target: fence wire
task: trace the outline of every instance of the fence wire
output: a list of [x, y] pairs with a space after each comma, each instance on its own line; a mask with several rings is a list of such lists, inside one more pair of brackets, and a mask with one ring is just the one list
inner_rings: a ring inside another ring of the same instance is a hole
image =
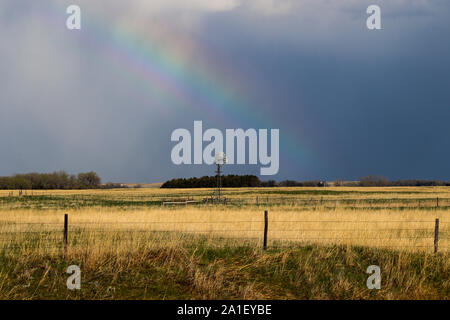
[[[69, 224], [67, 230], [69, 240], [67, 245], [76, 246], [87, 244], [98, 245], [96, 241], [110, 240], [115, 241], [164, 241], [176, 237], [183, 239], [193, 236], [203, 236], [225, 241], [235, 240], [240, 241], [267, 242], [273, 247], [279, 247], [303, 245], [311, 243], [322, 244], [372, 245], [379, 248], [433, 248], [447, 251], [450, 232], [444, 225], [450, 225], [449, 221], [440, 221], [441, 229], [436, 235], [436, 221], [430, 220], [412, 220], [408, 221], [394, 220], [262, 220], [190, 221], [135, 221], [117, 222], [113, 221], [101, 222], [73, 221]], [[29, 222], [17, 221], [0, 221], [0, 245], [4, 248], [60, 248], [64, 246], [63, 226], [62, 222], [48, 221], [33, 221]], [[352, 228], [347, 227], [327, 228], [307, 227], [308, 223], [335, 224], [358, 224], [360, 227]], [[377, 224], [392, 224], [401, 222], [402, 228], [386, 227], [377, 228]], [[416, 223], [429, 224], [429, 228], [406, 227]], [[203, 225], [207, 227], [199, 230], [188, 226]], [[26, 230], [4, 230], [6, 226], [13, 229], [16, 226]], [[280, 228], [280, 224], [286, 225], [292, 228]], [[296, 224], [306, 224], [299, 228]], [[364, 229], [359, 224], [367, 224]], [[242, 224], [241, 227], [228, 227]], [[156, 234], [164, 235], [157, 239]], [[244, 227], [249, 223], [252, 227]], [[45, 229], [33, 230], [37, 227]], [[221, 224], [225, 228], [218, 228]], [[267, 233], [263, 232], [267, 226]], [[92, 235], [94, 238], [85, 238]], [[292, 235], [297, 232], [297, 236]]]

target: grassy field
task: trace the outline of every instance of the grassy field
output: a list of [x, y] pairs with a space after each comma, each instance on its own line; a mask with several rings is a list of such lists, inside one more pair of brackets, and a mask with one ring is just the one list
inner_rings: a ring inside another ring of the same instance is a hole
[[[95, 299], [369, 299], [448, 299], [450, 295], [450, 188], [440, 187], [334, 188], [305, 188], [225, 189], [224, 194], [228, 201], [223, 205], [203, 204], [202, 200], [212, 195], [212, 189], [160, 189], [150, 188], [103, 190], [27, 191], [18, 197], [18, 191], [0, 191], [0, 299], [74, 298]], [[80, 266], [82, 273], [82, 290], [73, 291], [67, 290], [65, 269], [72, 264]], [[368, 265], [379, 265], [382, 273], [382, 290], [369, 290], [366, 286]], [[63, 244], [63, 213], [69, 213], [69, 234], [67, 250]], [[268, 251], [263, 251], [264, 210], [268, 210]], [[439, 219], [439, 251], [434, 255], [435, 218]], [[166, 201], [183, 201], [187, 199], [199, 202], [179, 205], [162, 205]]]

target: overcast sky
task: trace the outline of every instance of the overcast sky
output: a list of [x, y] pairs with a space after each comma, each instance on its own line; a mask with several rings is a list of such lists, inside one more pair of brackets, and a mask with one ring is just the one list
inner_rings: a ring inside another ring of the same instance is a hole
[[[202, 120], [204, 128], [230, 129], [235, 128], [276, 128], [280, 130], [280, 169], [278, 175], [262, 179], [329, 180], [340, 179], [353, 180], [369, 174], [381, 174], [393, 179], [416, 178], [450, 180], [450, 1], [444, 0], [174, 0], [40, 0], [1, 0], [0, 8], [0, 176], [29, 172], [48, 172], [63, 170], [73, 173], [95, 170], [105, 181], [124, 182], [156, 182], [178, 177], [213, 175], [214, 168], [207, 166], [177, 166], [171, 163], [171, 132], [179, 127], [193, 131], [193, 120]], [[82, 29], [70, 31], [66, 29], [66, 6], [78, 4], [82, 11]], [[382, 30], [368, 30], [366, 8], [371, 4], [380, 5], [382, 15]], [[225, 168], [226, 173], [259, 174], [259, 165], [230, 165]]]

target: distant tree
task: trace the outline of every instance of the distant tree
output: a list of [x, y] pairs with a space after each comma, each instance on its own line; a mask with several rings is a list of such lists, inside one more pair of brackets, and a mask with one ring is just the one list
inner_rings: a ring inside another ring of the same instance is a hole
[[369, 176], [363, 177], [359, 179], [360, 183], [359, 182], [360, 186], [370, 187], [377, 186], [389, 186], [391, 185], [390, 180], [383, 176], [371, 175]]
[[269, 181], [265, 181], [261, 182], [261, 187], [275, 187], [277, 186], [277, 182], [274, 180], [267, 180]]
[[86, 173], [79, 173], [77, 179], [77, 183], [79, 188], [88, 189], [94, 188], [98, 188], [100, 186], [101, 182], [101, 178], [94, 172], [90, 172]]
[[13, 177], [12, 177], [9, 183], [9, 189], [21, 189], [19, 190], [26, 189], [31, 189], [31, 182], [22, 176], [17, 175]]

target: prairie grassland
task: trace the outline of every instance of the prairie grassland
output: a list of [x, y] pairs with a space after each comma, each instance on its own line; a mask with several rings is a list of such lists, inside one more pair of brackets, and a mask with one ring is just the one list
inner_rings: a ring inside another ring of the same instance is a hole
[[[440, 234], [439, 247], [442, 252], [448, 251], [450, 247], [450, 217], [448, 212], [437, 210], [431, 213], [423, 210], [377, 210], [369, 213], [365, 210], [324, 209], [308, 210], [299, 210], [294, 206], [278, 206], [269, 210], [268, 231], [269, 245], [280, 246], [298, 245], [299, 243], [320, 244], [356, 245], [360, 246], [388, 248], [411, 251], [434, 251], [435, 217], [440, 219]], [[156, 242], [155, 234], [163, 235], [162, 242], [169, 238], [184, 238], [194, 235], [201, 235], [215, 243], [218, 237], [225, 243], [251, 241], [260, 246], [263, 239], [264, 215], [262, 208], [229, 209], [225, 207], [184, 207], [173, 209], [159, 208], [127, 210], [113, 209], [108, 210], [92, 208], [71, 211], [69, 217], [70, 240], [80, 247], [82, 243], [104, 247], [110, 242], [133, 245], [142, 241], [146, 242], [149, 236]], [[46, 210], [21, 210], [3, 211], [0, 215], [0, 244], [15, 246], [33, 243], [47, 247], [62, 244], [63, 212]]]
[[[281, 195], [285, 197], [305, 198], [306, 199], [317, 196], [328, 196], [334, 199], [346, 198], [350, 195], [354, 195], [363, 198], [388, 198], [392, 196], [403, 198], [434, 198], [438, 197], [450, 198], [450, 187], [325, 187], [275, 187], [273, 188], [227, 188], [223, 189], [224, 196], [235, 198], [239, 198], [262, 195], [271, 197], [275, 197]], [[136, 198], [143, 196], [151, 198], [163, 198], [183, 196], [207, 196], [212, 194], [213, 190], [208, 188], [182, 189], [140, 188], [126, 188], [122, 189], [102, 189], [80, 190], [24, 190], [23, 193], [27, 195], [42, 196], [72, 196], [81, 195], [98, 196], [127, 199]], [[17, 196], [19, 190], [0, 190], [0, 197], [6, 197], [12, 192]]]
[[[234, 207], [247, 206], [259, 206], [263, 205], [267, 207], [285, 205], [294, 205], [300, 207], [320, 207], [354, 209], [352, 208], [367, 209], [386, 208], [409, 209], [420, 208], [425, 209], [437, 207], [444, 209], [450, 209], [450, 187], [363, 187], [330, 187], [328, 188], [228, 188], [223, 190], [223, 195]], [[55, 209], [73, 209], [97, 207], [119, 207], [123, 210], [161, 206], [162, 202], [186, 198], [199, 201], [211, 196], [213, 192], [211, 189], [159, 189], [151, 188], [133, 189], [96, 190], [27, 190], [19, 197], [19, 191], [0, 190], [0, 210], [13, 209], [38, 209], [42, 210]]]
[[[10, 196], [10, 191], [0, 191], [0, 299], [69, 298], [104, 299], [111, 298], [143, 298], [150, 299], [203, 298], [207, 299], [224, 298], [361, 299], [450, 298], [450, 282], [449, 254], [450, 244], [450, 188], [315, 188], [225, 189], [224, 194], [230, 201], [225, 205], [204, 205], [161, 206], [163, 200], [192, 198], [200, 200], [213, 192], [208, 189], [171, 190], [153, 189], [38, 191], [21, 196]], [[70, 263], [82, 266], [86, 286], [79, 292], [69, 292], [65, 287], [65, 269]], [[386, 278], [382, 290], [375, 292], [365, 288], [366, 269], [371, 264], [380, 265]], [[268, 251], [262, 251], [265, 209], [269, 210]], [[63, 244], [63, 215], [66, 211], [69, 215], [69, 241], [66, 251]], [[433, 254], [435, 218], [440, 220], [439, 254]]]
[[[124, 252], [100, 247], [73, 247], [64, 258], [56, 252], [23, 250], [13, 251], [0, 251], [0, 299], [291, 299], [448, 299], [450, 294], [449, 270], [450, 266], [448, 256], [423, 253], [399, 252], [358, 247], [310, 245], [281, 250], [273, 249], [263, 251], [255, 247], [242, 244], [228, 247], [210, 247], [194, 237], [189, 240], [168, 242], [163, 246], [148, 242], [139, 246], [129, 247]], [[76, 264], [81, 268], [81, 290], [69, 291], [66, 286], [67, 277], [66, 270], [68, 266]], [[381, 290], [369, 290], [366, 285], [367, 276], [366, 270], [369, 265], [378, 265], [381, 269]]]

